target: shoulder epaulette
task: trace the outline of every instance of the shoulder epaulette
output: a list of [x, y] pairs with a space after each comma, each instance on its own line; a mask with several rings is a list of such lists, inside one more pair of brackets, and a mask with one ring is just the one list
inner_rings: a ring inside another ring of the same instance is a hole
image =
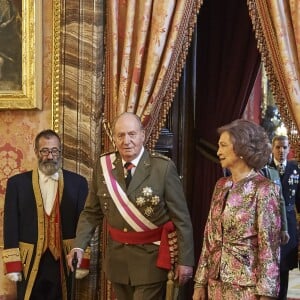
[[169, 162], [170, 158], [164, 155], [157, 152], [150, 152], [150, 156], [152, 157], [159, 158], [166, 160], [168, 160]]
[[114, 153], [114, 151], [108, 151], [110, 152], [105, 152], [100, 154], [100, 157]]

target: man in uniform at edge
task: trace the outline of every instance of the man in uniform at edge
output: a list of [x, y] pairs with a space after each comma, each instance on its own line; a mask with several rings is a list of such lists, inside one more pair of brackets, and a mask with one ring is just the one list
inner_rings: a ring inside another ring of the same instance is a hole
[[272, 149], [273, 159], [270, 164], [272, 167], [277, 168], [280, 176], [283, 197], [285, 201], [286, 212], [288, 232], [290, 238], [287, 244], [281, 246], [280, 259], [280, 288], [278, 300], [283, 300], [287, 299], [289, 276], [289, 271], [298, 266], [298, 234], [296, 212], [296, 207], [298, 212], [300, 212], [300, 184], [299, 180], [300, 170], [298, 162], [287, 159], [290, 149], [289, 141], [287, 136], [283, 136], [275, 136], [272, 141]]
[[[178, 252], [178, 263], [175, 270], [175, 277], [181, 285], [187, 282], [192, 276], [194, 261], [192, 229], [190, 218], [181, 183], [174, 164], [170, 159], [158, 154], [151, 154], [143, 148], [145, 133], [140, 120], [135, 114], [126, 112], [117, 117], [112, 126], [114, 143], [119, 151], [101, 156], [95, 168], [90, 192], [84, 209], [79, 220], [74, 247], [68, 256], [68, 263], [72, 270], [72, 255], [77, 251], [78, 261], [80, 265], [82, 253], [91, 237], [94, 229], [98, 225], [102, 226], [103, 215], [106, 218], [109, 230], [104, 268], [107, 278], [111, 281], [117, 299], [152, 300], [164, 299], [165, 285], [167, 278], [168, 271], [171, 267], [167, 234], [168, 230], [175, 230], [177, 234]], [[125, 163], [131, 163], [131, 170], [129, 175], [132, 179], [127, 188], [124, 177], [128, 172], [124, 167]], [[160, 247], [156, 244], [160, 240]]]

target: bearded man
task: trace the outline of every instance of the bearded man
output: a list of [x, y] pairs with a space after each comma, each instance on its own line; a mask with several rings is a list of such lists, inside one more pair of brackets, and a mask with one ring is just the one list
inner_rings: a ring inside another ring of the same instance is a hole
[[85, 178], [79, 175], [61, 168], [61, 144], [60, 137], [52, 130], [48, 129], [38, 133], [35, 139], [34, 149], [37, 159], [37, 167], [32, 170], [8, 178], [4, 207], [4, 243], [3, 258], [6, 276], [10, 280], [17, 282], [17, 299], [28, 299], [32, 300], [39, 299], [70, 299], [69, 273], [65, 258], [70, 249], [72, 240], [75, 236], [77, 223], [80, 213], [83, 208], [88, 192], [88, 185]]

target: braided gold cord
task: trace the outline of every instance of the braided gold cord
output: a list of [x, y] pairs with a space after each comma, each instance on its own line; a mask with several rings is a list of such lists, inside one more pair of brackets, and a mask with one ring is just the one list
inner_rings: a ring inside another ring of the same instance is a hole
[[284, 86], [284, 75], [281, 69], [281, 60], [279, 54], [280, 53], [277, 41], [271, 21], [268, 12], [268, 3], [264, 0], [247, 0], [250, 16], [256, 36], [258, 48], [261, 54], [267, 76], [270, 84], [270, 88], [282, 119], [287, 129], [289, 140], [295, 152], [296, 159], [300, 162], [300, 137], [293, 114], [289, 109], [288, 101], [284, 95], [289, 95], [285, 84]]
[[[197, 19], [197, 15], [204, 0], [190, 0], [192, 1], [187, 1], [185, 13], [178, 36], [179, 40], [177, 44], [174, 48], [179, 52], [177, 61], [175, 59], [175, 69], [174, 73], [169, 72], [169, 77], [164, 78], [164, 82], [163, 86], [167, 86], [168, 88], [165, 94], [160, 100], [154, 112], [151, 113], [151, 118], [152, 122], [147, 129], [148, 136], [146, 136], [147, 146], [150, 150], [154, 149], [156, 143], [158, 139], [161, 130], [165, 124], [169, 110], [172, 104], [179, 82], [191, 41]], [[180, 45], [181, 49], [178, 49]]]

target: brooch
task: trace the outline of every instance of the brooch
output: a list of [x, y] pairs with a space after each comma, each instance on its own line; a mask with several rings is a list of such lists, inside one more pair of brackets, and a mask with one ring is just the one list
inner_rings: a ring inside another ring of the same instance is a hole
[[224, 187], [227, 188], [231, 188], [233, 184], [234, 183], [230, 180], [229, 180], [225, 183]]

